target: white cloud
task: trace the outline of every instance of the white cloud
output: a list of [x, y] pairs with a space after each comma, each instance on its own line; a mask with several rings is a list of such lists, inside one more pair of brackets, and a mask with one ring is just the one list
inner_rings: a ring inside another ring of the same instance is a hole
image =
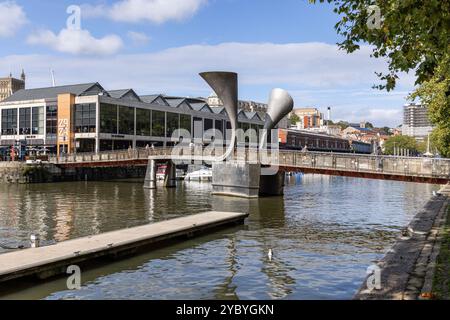
[[172, 20], [179, 21], [192, 17], [203, 5], [207, 3], [207, 0], [121, 0], [110, 6], [102, 5], [93, 6], [88, 4], [82, 5], [82, 15], [87, 18], [92, 17], [107, 17], [115, 21], [128, 22], [132, 23], [146, 21], [159, 24]]
[[206, 96], [212, 91], [198, 75], [199, 72], [211, 70], [226, 70], [238, 72], [241, 98], [266, 101], [271, 87], [281, 87], [287, 89], [293, 96], [297, 106], [314, 105], [325, 111], [326, 106], [333, 106], [333, 119], [347, 119], [351, 121], [368, 120], [380, 125], [384, 124], [395, 125], [401, 123], [400, 113], [407, 94], [413, 88], [414, 78], [410, 75], [403, 76], [396, 91], [389, 93], [372, 90], [371, 86], [378, 81], [374, 72], [386, 70], [386, 65], [383, 61], [369, 58], [370, 48], [364, 47], [356, 53], [348, 55], [338, 50], [335, 45], [320, 43], [297, 43], [289, 44], [255, 43], [225, 43], [217, 45], [193, 45], [168, 49], [152, 53], [138, 54], [123, 54], [103, 57], [99, 59], [94, 57], [75, 57], [44, 55], [9, 56], [0, 58], [0, 70], [11, 70], [22, 66], [26, 68], [29, 80], [28, 87], [48, 86], [51, 82], [48, 71], [50, 67], [56, 71], [58, 84], [98, 81], [107, 89], [134, 88], [141, 94], [162, 93], [179, 95]]
[[132, 31], [129, 31], [127, 34], [128, 36], [135, 45], [144, 45], [150, 42], [151, 38], [147, 35], [144, 33]]
[[121, 38], [115, 35], [109, 35], [98, 39], [92, 36], [89, 31], [85, 30], [66, 29], [62, 29], [58, 35], [49, 30], [43, 30], [36, 32], [28, 37], [27, 42], [30, 44], [47, 46], [59, 52], [68, 53], [78, 55], [108, 55], [113, 54], [122, 48], [123, 44]]
[[22, 7], [18, 5], [13, 1], [6, 1], [4, 2], [0, 2], [0, 37], [9, 37], [14, 35], [23, 25], [27, 23], [26, 15]]

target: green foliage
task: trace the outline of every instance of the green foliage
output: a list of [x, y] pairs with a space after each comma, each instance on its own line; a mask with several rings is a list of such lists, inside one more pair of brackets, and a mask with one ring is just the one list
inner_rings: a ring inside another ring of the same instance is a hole
[[[367, 43], [373, 46], [372, 57], [387, 59], [389, 73], [377, 73], [382, 83], [373, 87], [380, 89], [393, 90], [396, 84], [399, 72], [415, 72], [418, 89], [410, 98], [420, 98], [429, 108], [430, 120], [438, 127], [433, 134], [439, 152], [444, 156], [450, 157], [450, 19], [450, 0], [428, 0], [424, 1], [410, 0], [310, 0], [311, 3], [326, 2], [335, 4], [334, 12], [339, 14], [340, 20], [335, 26], [337, 33], [343, 37], [342, 41], [338, 43], [339, 47], [349, 53], [359, 49], [362, 43]], [[373, 12], [369, 7], [375, 4], [380, 10], [382, 20], [379, 28], [369, 28], [368, 24], [373, 20]]]
[[342, 130], [344, 130], [349, 127], [349, 123], [346, 121], [340, 121], [337, 123], [335, 124], [340, 126]]
[[294, 113], [292, 113], [290, 117], [291, 124], [295, 125], [296, 123], [300, 122], [300, 118]]
[[390, 131], [390, 128], [388, 127], [383, 127], [382, 126], [381, 131], [384, 135], [392, 135]]
[[442, 157], [450, 158], [450, 128], [447, 126], [439, 126], [432, 132], [431, 136], [431, 140], [433, 141], [432, 145], [436, 148]]
[[384, 153], [389, 155], [393, 155], [394, 153], [394, 148], [406, 149], [412, 151], [410, 152], [414, 152], [419, 151], [419, 147], [416, 141], [413, 137], [398, 135], [399, 136], [394, 136], [388, 139], [385, 144], [385, 149]]
[[445, 59], [440, 63], [433, 78], [423, 83], [410, 97], [410, 99], [414, 99], [418, 97], [428, 106], [429, 117], [431, 121], [436, 127], [432, 134], [431, 138], [435, 146], [441, 155], [445, 157], [450, 157], [450, 76], [450, 55], [447, 55]]

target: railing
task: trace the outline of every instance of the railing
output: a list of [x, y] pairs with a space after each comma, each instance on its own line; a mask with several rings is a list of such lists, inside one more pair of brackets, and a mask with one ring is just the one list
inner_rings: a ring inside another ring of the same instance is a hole
[[450, 159], [433, 158], [403, 157], [350, 154], [323, 153], [315, 152], [302, 152], [280, 151], [279, 156], [279, 166], [343, 171], [373, 173], [407, 176], [426, 177], [441, 178], [450, 180]]
[[[264, 165], [271, 165], [296, 168], [327, 170], [395, 175], [434, 178], [450, 179], [450, 159], [384, 156], [322, 152], [309, 152], [285, 150], [279, 150], [259, 155], [257, 149], [248, 150], [244, 152], [240, 150], [236, 151], [233, 158], [237, 160], [249, 162], [260, 162]], [[196, 154], [195, 149], [187, 147], [173, 154], [174, 148], [162, 148], [134, 149], [96, 153], [83, 153], [50, 158], [49, 161], [56, 164], [67, 164], [88, 163], [145, 160], [151, 157], [156, 157], [175, 159], [185, 159], [191, 156], [197, 159], [202, 157], [202, 153]], [[209, 152], [208, 156], [203, 156], [204, 161], [212, 161], [214, 157], [214, 152]]]
[[173, 148], [150, 148], [148, 149], [140, 148], [137, 149], [133, 149], [114, 151], [106, 151], [98, 153], [79, 153], [67, 155], [54, 156], [49, 158], [49, 163], [60, 164], [67, 164], [86, 163], [103, 162], [126, 161], [141, 160], [145, 160], [152, 156], [157, 156], [170, 155]]

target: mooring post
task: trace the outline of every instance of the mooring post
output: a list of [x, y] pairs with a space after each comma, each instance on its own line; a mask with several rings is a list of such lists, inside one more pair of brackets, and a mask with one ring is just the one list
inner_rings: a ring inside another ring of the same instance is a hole
[[170, 160], [167, 163], [167, 167], [165, 175], [164, 183], [164, 187], [168, 188], [172, 188], [176, 187], [176, 166], [174, 162]]
[[156, 161], [154, 160], [149, 160], [148, 162], [145, 180], [144, 187], [144, 188], [151, 189], [156, 189]]
[[30, 244], [31, 248], [36, 248], [40, 247], [40, 238], [39, 234], [31, 234], [30, 237]]

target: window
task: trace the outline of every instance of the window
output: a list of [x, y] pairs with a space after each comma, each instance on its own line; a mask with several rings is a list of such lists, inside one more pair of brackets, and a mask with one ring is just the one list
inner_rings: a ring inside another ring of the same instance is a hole
[[167, 124], [166, 137], [171, 138], [174, 131], [178, 129], [179, 127], [179, 114], [173, 113], [169, 113], [169, 112], [165, 115], [167, 115]]
[[57, 106], [47, 106], [46, 109], [46, 128], [47, 134], [52, 135], [56, 135], [57, 133], [57, 120], [58, 122], [57, 115]]
[[239, 122], [238, 124], [238, 128], [243, 130], [244, 132], [244, 133], [248, 130], [250, 129], [250, 125], [249, 123]]
[[118, 132], [117, 109], [117, 105], [104, 104], [100, 104], [100, 132], [102, 133], [117, 134]]
[[37, 134], [41, 135], [44, 134], [44, 107], [33, 107], [32, 110], [32, 134]]
[[211, 119], [206, 119], [205, 117], [204, 122], [204, 132], [206, 132], [208, 130], [213, 129], [213, 120]]
[[190, 115], [180, 114], [180, 129], [182, 129], [186, 130], [192, 135], [191, 129], [192, 131], [191, 124], [191, 117]]
[[19, 134], [22, 135], [27, 135], [31, 134], [31, 108], [20, 108], [19, 111]]
[[75, 133], [96, 133], [96, 104], [80, 104], [75, 106]]
[[193, 138], [201, 140], [202, 138], [203, 140], [203, 120], [202, 118], [194, 117], [193, 120], [193, 129], [194, 133], [193, 134]]
[[134, 135], [134, 111], [135, 109], [131, 107], [119, 106], [119, 134], [130, 135]]
[[17, 134], [17, 109], [3, 109], [2, 112], [2, 135], [13, 135]]
[[165, 113], [161, 111], [152, 111], [152, 136], [157, 137], [164, 137], [165, 133]]
[[145, 136], [150, 136], [151, 134], [151, 110], [141, 109], [137, 108], [139, 109], [136, 109], [136, 135]]
[[[222, 139], [224, 139], [223, 124], [222, 120], [215, 120], [215, 129], [220, 132], [220, 134], [222, 137]], [[216, 134], [219, 134], [218, 131]]]

